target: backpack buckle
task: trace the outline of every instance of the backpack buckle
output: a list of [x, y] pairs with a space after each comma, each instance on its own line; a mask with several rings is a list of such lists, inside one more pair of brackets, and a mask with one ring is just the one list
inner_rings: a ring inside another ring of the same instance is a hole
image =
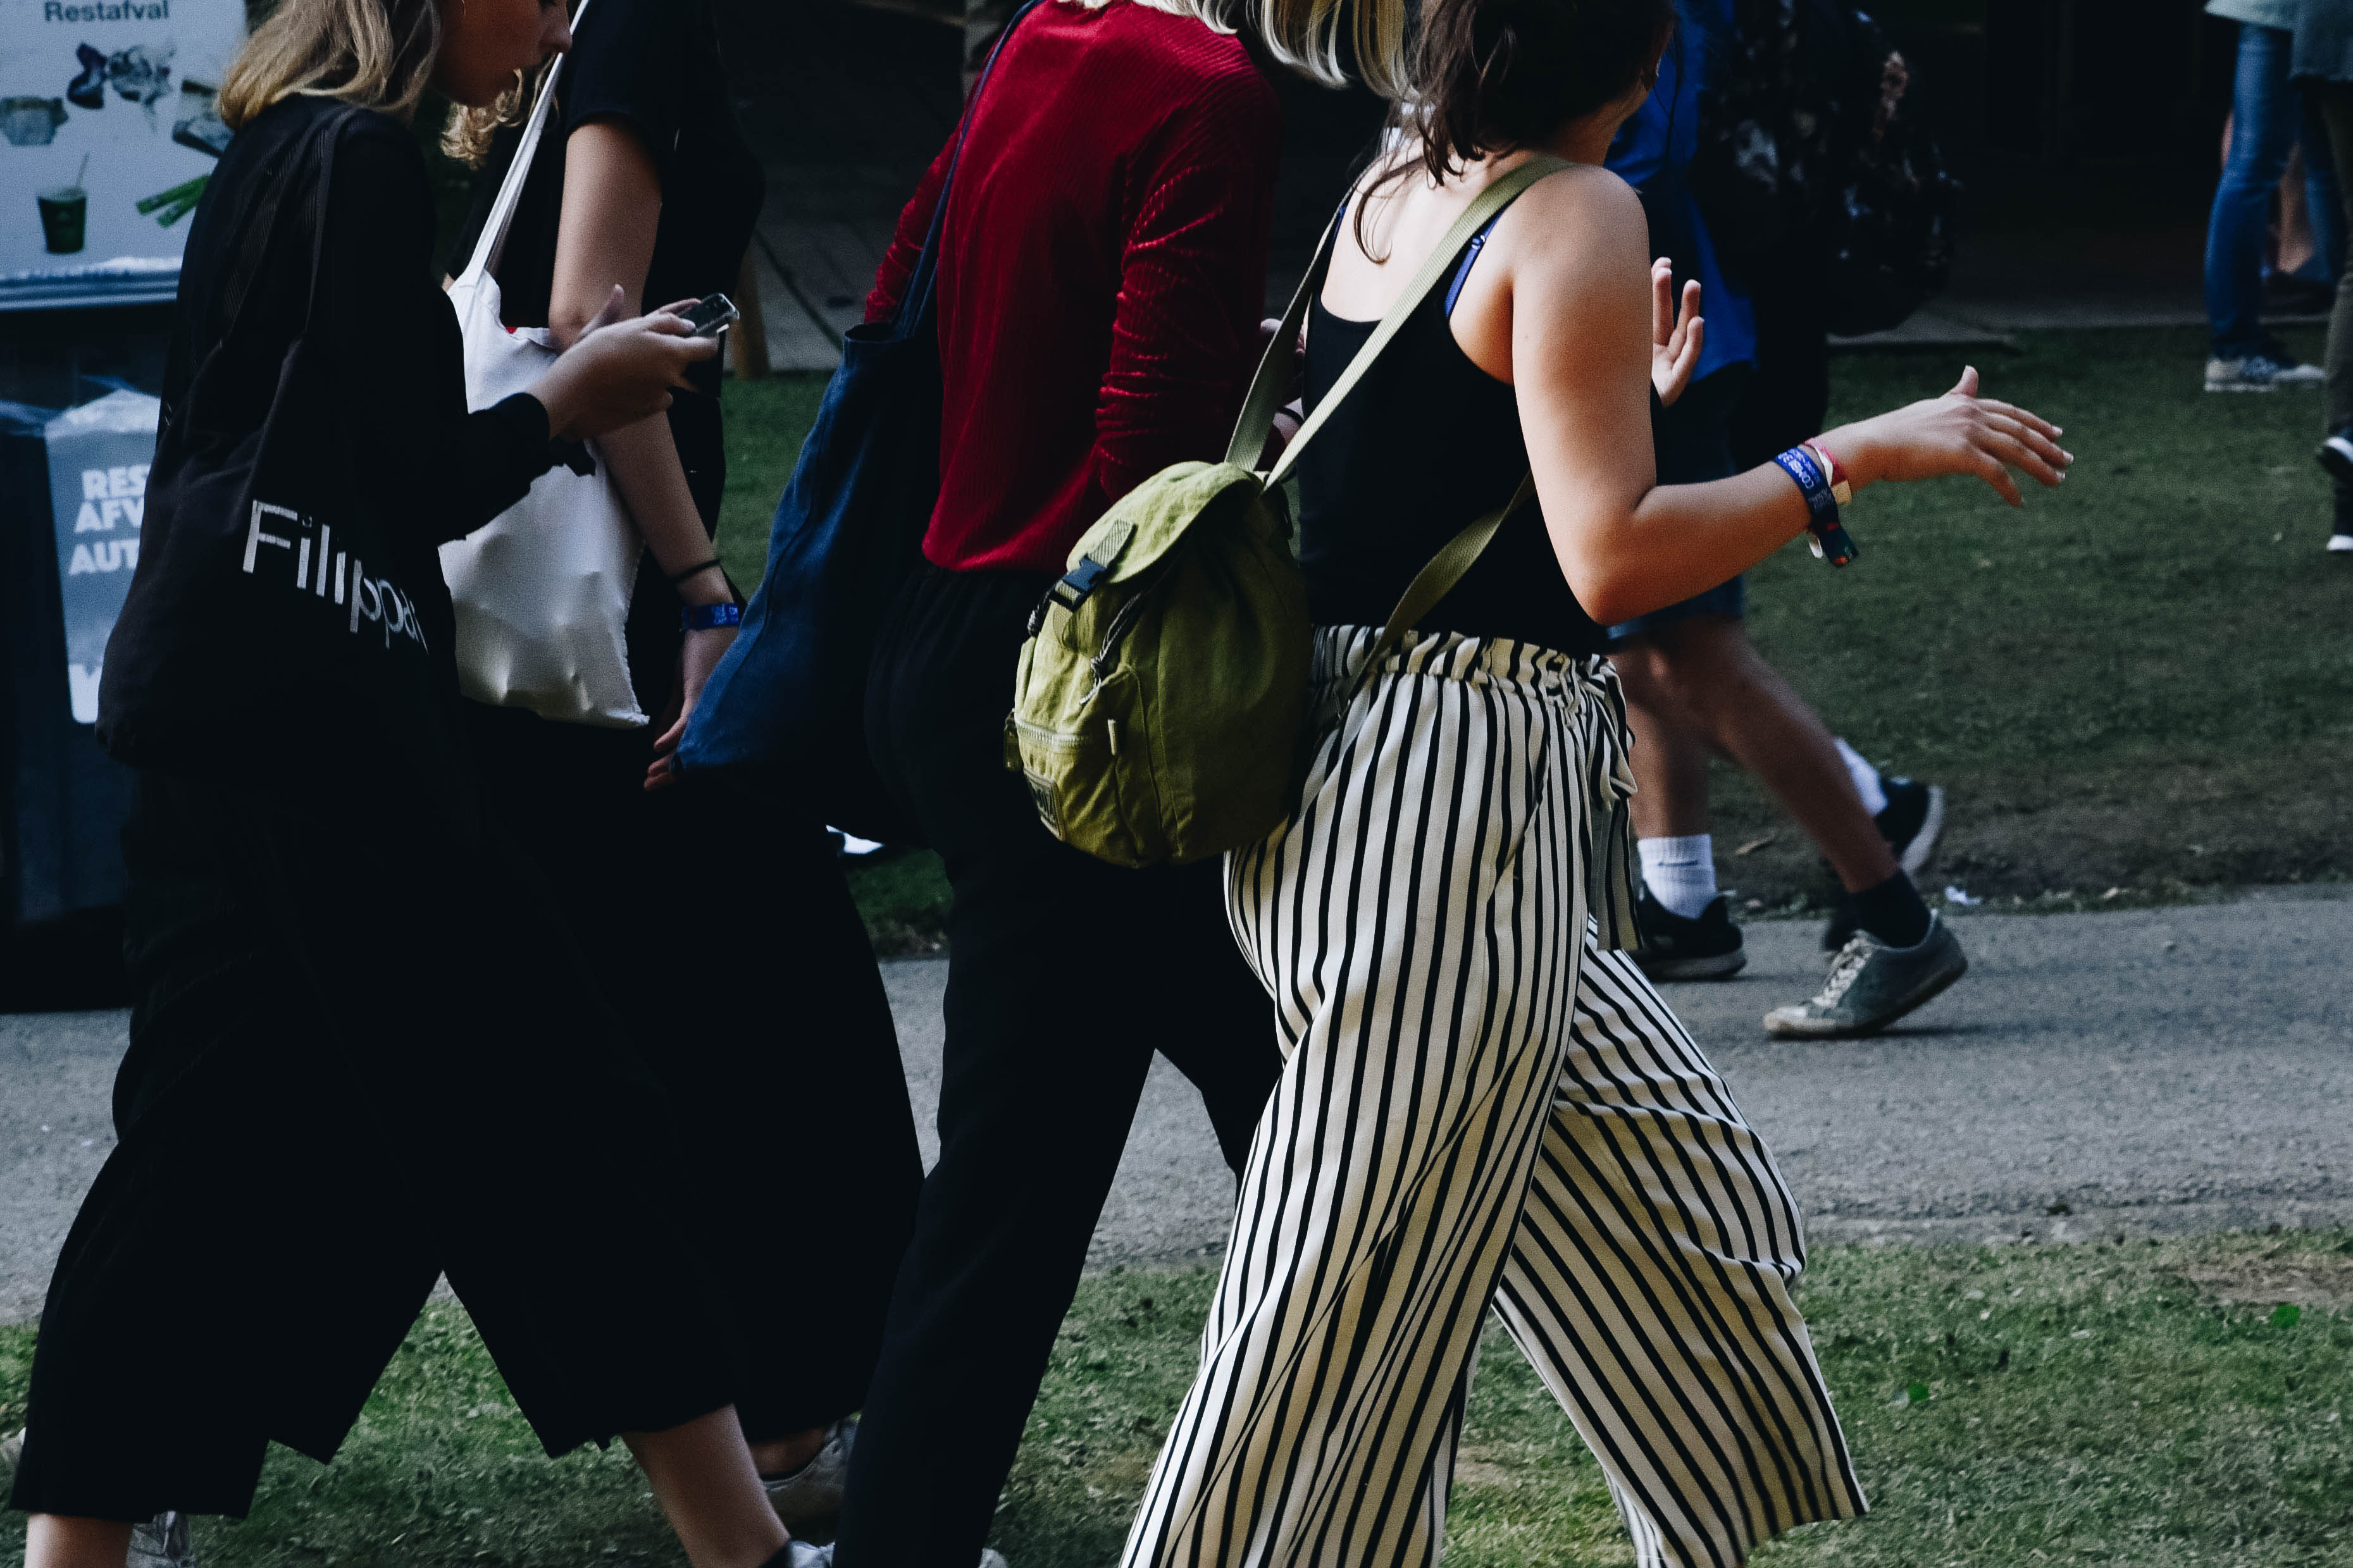
[[1050, 602], [1060, 605], [1073, 615], [1092, 594], [1111, 569], [1110, 565], [1090, 556], [1082, 558], [1078, 565], [1054, 584], [1048, 596]]

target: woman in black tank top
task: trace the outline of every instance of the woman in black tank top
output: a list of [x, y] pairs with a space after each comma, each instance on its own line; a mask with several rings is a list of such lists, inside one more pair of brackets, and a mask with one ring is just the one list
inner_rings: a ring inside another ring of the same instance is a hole
[[[1540, 153], [1573, 163], [1530, 184], [1408, 321], [1300, 454], [1300, 551], [1315, 621], [1314, 736], [1292, 818], [1227, 860], [1229, 915], [1275, 1006], [1286, 1068], [1256, 1134], [1198, 1377], [1156, 1465], [1124, 1558], [1129, 1566], [1317, 1560], [1421, 1568], [1436, 1560], [1473, 1349], [1492, 1304], [1607, 1469], [1641, 1563], [1738, 1563], [1764, 1537], [1865, 1506], [1790, 1289], [1803, 1264], [1795, 1205], [1720, 1079], [1624, 951], [1632, 935], [1624, 710], [1599, 628], [1712, 587], [1813, 527], [1841, 554], [1832, 486], [1972, 472], [2015, 501], [2011, 466], [2054, 485], [2071, 460], [2034, 415], [1977, 398], [1974, 372], [1950, 395], [1832, 432], [1812, 451], [1710, 485], [1658, 487], [1649, 426], [1652, 372], [1670, 392], [1693, 343], [1668, 331], [1654, 268], [1652, 331], [1644, 332], [1645, 222], [1633, 193], [1599, 166], [1616, 129], [1649, 91], [1673, 14], [1667, 0], [1429, 0], [1412, 62], [1392, 62], [1403, 101], [1390, 160], [1359, 188], [1310, 322], [1307, 394], [1326, 398], [1381, 316], [1485, 186]], [[1432, 554], [1532, 475], [1536, 498], [1392, 652], [1380, 629]]]
[[[1447, 288], [1432, 292], [1349, 394], [1345, 404], [1298, 459], [1301, 504], [1299, 550], [1313, 619], [1319, 625], [1382, 625], [1421, 564], [1471, 520], [1504, 503], [1529, 464], [1512, 389], [1472, 362], [1453, 338], [1450, 318], [1493, 225], [1465, 245]], [[1537, 508], [1527, 507], [1508, 519], [1472, 567], [1419, 629], [1514, 639], [1578, 656], [1602, 652], [1607, 635], [1577, 604], [1547, 540]], [[1311, 305], [1304, 363], [1305, 406], [1312, 415], [1379, 323], [1335, 315], [1320, 296]], [[1444, 459], [1395, 461], [1400, 453]]]

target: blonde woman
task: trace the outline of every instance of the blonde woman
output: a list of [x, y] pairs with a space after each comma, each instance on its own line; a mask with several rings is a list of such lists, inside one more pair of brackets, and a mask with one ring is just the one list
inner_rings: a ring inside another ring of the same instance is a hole
[[[1600, 1460], [1642, 1568], [1728, 1568], [1774, 1532], [1864, 1507], [1790, 1287], [1804, 1261], [1796, 1210], [1767, 1150], [1695, 1045], [1617, 942], [1631, 937], [1621, 805], [1630, 789], [1623, 700], [1602, 653], [1604, 628], [1723, 582], [1818, 525], [1834, 548], [1839, 487], [1971, 473], [2017, 504], [2012, 468], [2055, 485], [2070, 462], [2046, 421], [1977, 395], [1973, 372], [1951, 394], [1841, 428], [1752, 471], [1709, 484], [1659, 486], [1649, 417], [1652, 374], [1672, 342], [1636, 195], [1600, 166], [1617, 130], [1650, 92], [1674, 16], [1669, 0], [1429, 0], [1390, 157], [1356, 189], [1307, 333], [1308, 397], [1319, 399], [1482, 188], [1541, 153], [1562, 161], [1446, 260], [1452, 279], [1421, 305], [1301, 458], [1301, 552], [1316, 631], [1317, 747], [1291, 820], [1226, 865], [1233, 928], [1275, 1003], [1286, 1068], [1254, 1141], [1197, 1377], [1157, 1461], [1125, 1552], [1128, 1568], [1425, 1567], [1437, 1560], [1474, 1348], [1492, 1304]], [[1536, 501], [1509, 520], [1480, 562], [1376, 668], [1363, 668], [1392, 605], [1439, 547], [1532, 472]]]
[[966, 1562], [982, 1546], [1156, 1050], [1199, 1086], [1229, 1160], [1239, 1165], [1276, 1069], [1268, 1000], [1233, 948], [1212, 866], [1132, 872], [1094, 860], [1050, 837], [1002, 749], [1017, 655], [1029, 617], [1080, 535], [1113, 500], [1168, 463], [1221, 455], [1256, 355], [1281, 123], [1268, 72], [1288, 60], [1329, 73], [1333, 39], [1309, 32], [1307, 0], [1271, 0], [1261, 10], [1206, 0], [1042, 0], [1012, 24], [966, 114], [906, 209], [869, 304], [870, 321], [895, 311], [937, 214], [936, 326], [944, 378], [941, 485], [918, 573], [882, 626], [869, 690], [868, 733], [881, 774], [944, 858], [953, 892], [938, 1163], [926, 1179], [860, 1426], [835, 1555], [843, 1568], [920, 1568]]
[[[237, 134], [208, 185], [186, 247], [154, 495], [170, 496], [184, 460], [255, 438], [291, 342], [320, 356], [352, 460], [350, 505], [375, 508], [390, 558], [368, 563], [405, 587], [447, 703], [374, 707], [364, 694], [279, 717], [282, 736], [244, 734], [254, 753], [177, 753], [142, 767], [126, 837], [128, 955], [136, 1006], [114, 1097], [119, 1141], [71, 1228], [47, 1299], [13, 1502], [29, 1512], [29, 1568], [121, 1568], [132, 1523], [164, 1512], [245, 1514], [269, 1441], [328, 1460], [441, 1274], [465, 1302], [523, 1413], [552, 1453], [620, 1435], [631, 1447], [694, 1568], [753, 1568], [789, 1554], [733, 1412], [742, 1356], [702, 1258], [672, 1230], [663, 1190], [677, 1162], [659, 1096], [561, 931], [546, 890], [481, 814], [455, 735], [458, 700], [437, 547], [509, 507], [554, 460], [551, 437], [599, 436], [660, 413], [688, 367], [713, 351], [666, 317], [618, 321], [609, 302], [532, 392], [468, 413], [456, 320], [429, 271], [435, 204], [406, 121], [428, 84], [461, 104], [485, 104], [569, 41], [565, 9], [533, 0], [284, 0], [232, 66], [220, 103]], [[171, 616], [169, 516], [152, 501], [135, 601]], [[244, 712], [228, 689], [190, 731]], [[311, 212], [323, 161], [332, 182], [324, 214]], [[227, 342], [224, 300], [248, 299]]]

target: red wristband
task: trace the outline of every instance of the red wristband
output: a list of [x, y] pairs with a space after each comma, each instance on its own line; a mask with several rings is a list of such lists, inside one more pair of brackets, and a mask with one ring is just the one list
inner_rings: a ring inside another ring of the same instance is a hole
[[1804, 444], [1822, 459], [1830, 479], [1833, 497], [1841, 506], [1851, 504], [1852, 497], [1851, 475], [1830, 449], [1816, 440], [1810, 440]]

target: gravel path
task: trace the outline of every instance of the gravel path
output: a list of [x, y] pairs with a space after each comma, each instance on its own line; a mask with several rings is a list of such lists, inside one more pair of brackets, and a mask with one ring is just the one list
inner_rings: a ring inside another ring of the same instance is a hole
[[[1670, 996], [1777, 1152], [1817, 1242], [1868, 1238], [1974, 1242], [2353, 1222], [2353, 900], [2276, 892], [2217, 905], [2099, 914], [1964, 919], [1958, 925], [1972, 959], [1970, 976], [1897, 1033], [1869, 1042], [1798, 1046], [1768, 1044], [1757, 1024], [1768, 1006], [1801, 996], [1820, 981], [1814, 926], [1778, 922], [1749, 927], [1750, 969], [1736, 982], [1670, 988]], [[0, 1321], [34, 1315], [73, 1209], [112, 1142], [107, 1100], [127, 1014], [0, 1015]], [[1169, 1263], [1214, 1256], [1221, 1248], [1232, 1190], [1197, 1097], [1178, 1074], [1157, 1063], [1092, 1252], [1094, 1265]], [[886, 973], [928, 1157], [939, 1074], [942, 960], [890, 963]]]

